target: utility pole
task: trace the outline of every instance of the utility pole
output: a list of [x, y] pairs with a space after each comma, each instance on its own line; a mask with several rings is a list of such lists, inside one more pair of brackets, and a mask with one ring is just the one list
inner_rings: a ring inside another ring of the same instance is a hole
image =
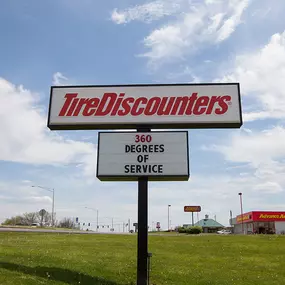
[[97, 208], [97, 226], [96, 230], [98, 233], [99, 227], [99, 213]]
[[169, 210], [171, 206], [169, 203], [168, 208], [168, 232], [170, 230], [170, 226], [169, 217]]
[[243, 215], [243, 210], [242, 197], [242, 193], [241, 192], [237, 194], [240, 196], [240, 202], [241, 214], [241, 218], [242, 230], [242, 234], [244, 234], [244, 230]]

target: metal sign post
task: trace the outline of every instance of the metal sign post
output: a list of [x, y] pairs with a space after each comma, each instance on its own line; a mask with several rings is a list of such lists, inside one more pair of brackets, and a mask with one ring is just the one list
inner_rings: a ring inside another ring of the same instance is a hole
[[148, 248], [148, 192], [148, 177], [139, 178], [138, 185], [138, 226], [137, 249], [137, 285], [147, 285], [147, 278]]
[[[138, 227], [137, 248], [137, 285], [147, 285], [148, 281], [148, 176], [144, 177], [140, 177], [138, 180]], [[137, 131], [140, 132], [149, 132], [152, 130], [145, 128], [138, 128]]]

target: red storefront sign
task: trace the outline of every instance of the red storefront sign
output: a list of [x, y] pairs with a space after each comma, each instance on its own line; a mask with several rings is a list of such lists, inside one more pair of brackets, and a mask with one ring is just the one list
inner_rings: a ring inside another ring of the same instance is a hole
[[252, 211], [254, 212], [249, 212], [242, 215], [237, 216], [237, 223], [239, 224], [243, 222], [243, 223], [252, 222], [274, 221], [285, 221], [285, 214], [284, 210], [283, 212], [263, 211]]

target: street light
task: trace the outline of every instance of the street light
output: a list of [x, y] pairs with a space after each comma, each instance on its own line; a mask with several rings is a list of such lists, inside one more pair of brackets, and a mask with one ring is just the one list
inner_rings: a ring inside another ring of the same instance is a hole
[[32, 185], [31, 187], [38, 188], [40, 188], [48, 191], [53, 193], [52, 198], [52, 219], [51, 217], [52, 221], [52, 226], [54, 226], [54, 188], [50, 188], [37, 185], [36, 186]]
[[242, 234], [244, 234], [244, 230], [243, 215], [243, 210], [242, 197], [242, 193], [241, 192], [237, 194], [240, 196], [240, 202], [241, 212], [241, 216], [242, 230]]
[[98, 209], [91, 208], [87, 207], [84, 208], [89, 209], [97, 212], [97, 224], [96, 231], [98, 231], [99, 224], [98, 215]]
[[169, 210], [171, 206], [172, 205], [168, 205], [168, 230], [170, 230], [169, 216]]

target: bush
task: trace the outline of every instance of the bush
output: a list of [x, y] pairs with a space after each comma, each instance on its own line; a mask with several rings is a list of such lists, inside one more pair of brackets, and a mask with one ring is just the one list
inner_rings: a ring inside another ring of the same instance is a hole
[[178, 232], [181, 233], [186, 233], [186, 228], [182, 227], [178, 227]]
[[203, 229], [202, 231], [202, 227], [198, 226], [192, 226], [194, 227], [189, 227], [186, 229], [186, 233], [189, 234], [198, 234], [202, 233]]

